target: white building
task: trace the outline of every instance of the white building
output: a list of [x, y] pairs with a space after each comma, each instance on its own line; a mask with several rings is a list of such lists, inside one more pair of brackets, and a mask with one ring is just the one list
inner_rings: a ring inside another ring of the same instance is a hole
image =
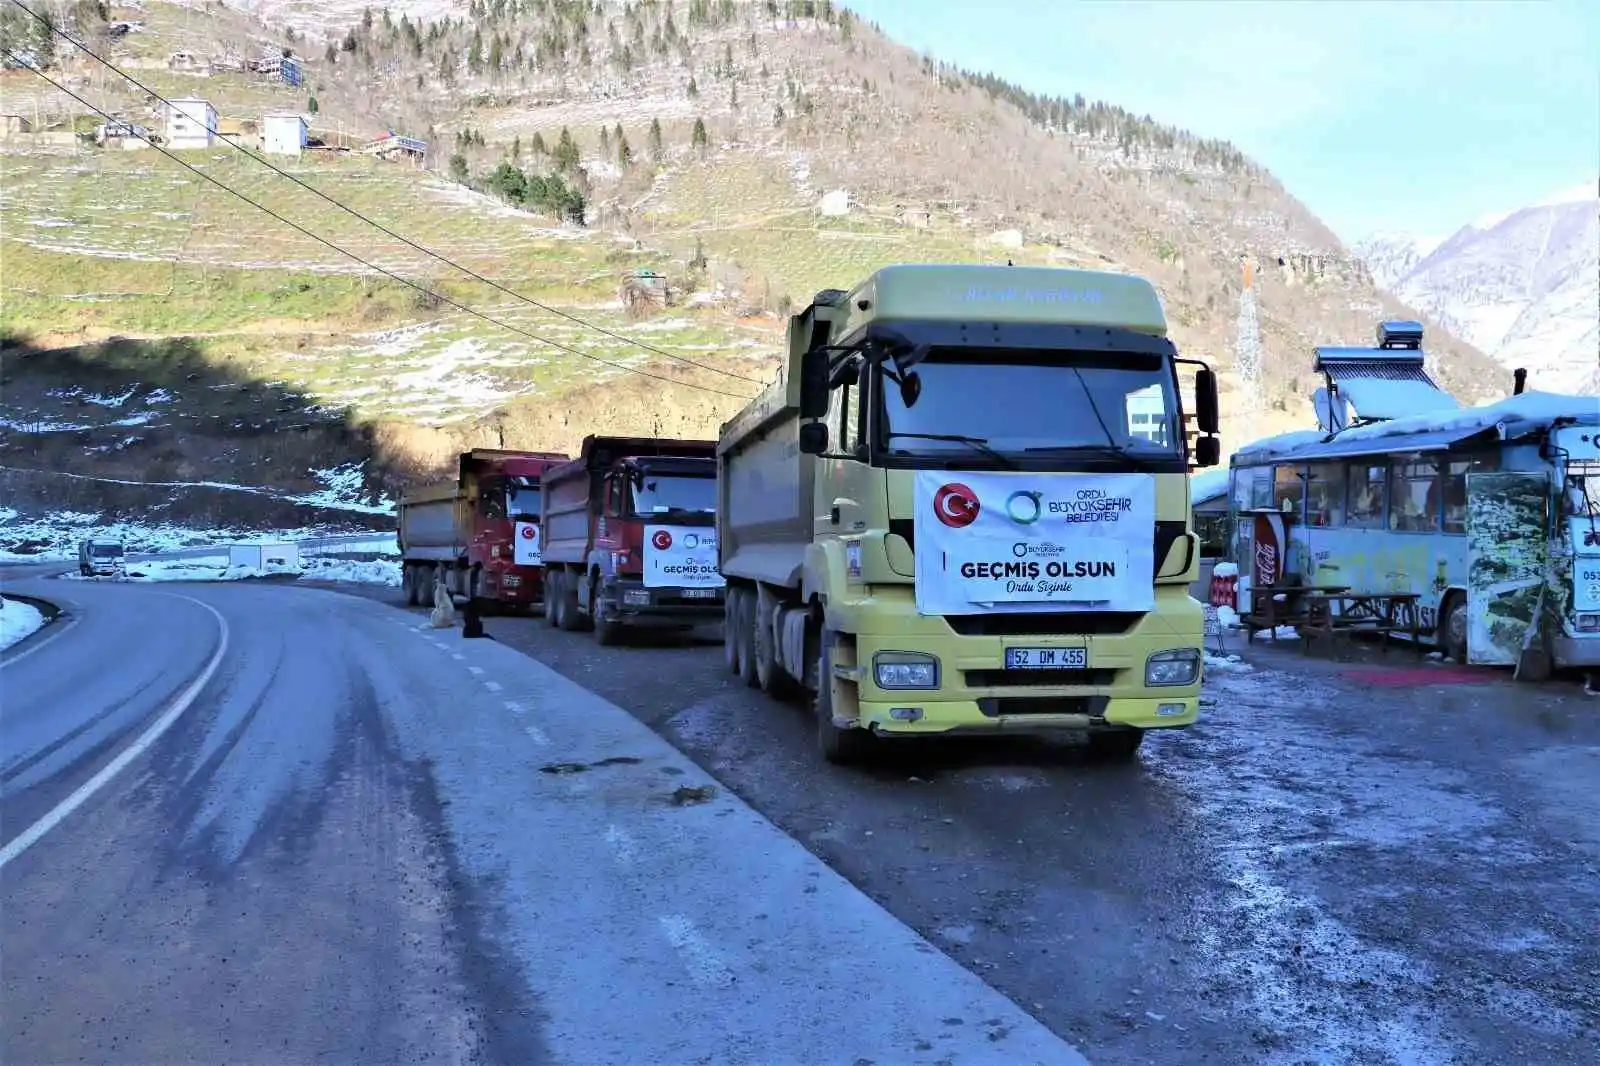
[[166, 147], [172, 150], [199, 149], [210, 148], [214, 144], [218, 122], [218, 114], [215, 108], [209, 101], [197, 97], [173, 100], [167, 114]]
[[298, 155], [308, 142], [308, 124], [303, 115], [292, 113], [268, 113], [264, 118], [262, 130], [264, 152], [271, 154]]

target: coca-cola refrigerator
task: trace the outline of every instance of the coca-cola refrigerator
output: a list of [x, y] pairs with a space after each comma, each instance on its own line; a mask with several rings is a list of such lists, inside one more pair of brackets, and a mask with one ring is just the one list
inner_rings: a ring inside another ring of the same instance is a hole
[[1260, 508], [1240, 511], [1237, 532], [1239, 556], [1238, 610], [1242, 613], [1254, 612], [1253, 591], [1257, 586], [1270, 586], [1282, 583], [1286, 572], [1292, 526], [1298, 518], [1297, 512], [1268, 508]]

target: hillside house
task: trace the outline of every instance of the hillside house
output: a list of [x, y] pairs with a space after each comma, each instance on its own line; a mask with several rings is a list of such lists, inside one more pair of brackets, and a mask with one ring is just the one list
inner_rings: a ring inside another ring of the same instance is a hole
[[200, 98], [183, 98], [172, 101], [166, 117], [166, 133], [167, 147], [173, 150], [205, 149], [214, 146], [219, 117], [216, 108], [207, 100]]
[[33, 130], [32, 122], [24, 116], [12, 114], [0, 115], [0, 135], [8, 139], [14, 137], [30, 134]]
[[304, 116], [295, 113], [279, 112], [265, 115], [262, 128], [264, 151], [269, 154], [291, 155], [298, 156], [306, 146], [308, 137], [308, 125]]
[[262, 140], [260, 124], [253, 120], [239, 120], [222, 118], [218, 122], [216, 128], [219, 137], [240, 147], [259, 151], [262, 147]]

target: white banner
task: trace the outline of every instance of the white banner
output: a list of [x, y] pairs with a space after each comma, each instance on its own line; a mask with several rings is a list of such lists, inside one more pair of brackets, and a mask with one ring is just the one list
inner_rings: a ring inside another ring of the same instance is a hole
[[714, 527], [694, 527], [659, 525], [646, 525], [644, 531], [643, 566], [643, 584], [648, 587], [691, 588], [721, 588], [726, 581], [720, 573], [717, 539]]
[[1578, 556], [1574, 563], [1574, 596], [1573, 609], [1575, 613], [1584, 613], [1600, 611], [1600, 557], [1588, 556]]
[[542, 552], [539, 525], [531, 522], [518, 521], [514, 523], [513, 548], [513, 561], [516, 566], [542, 566]]
[[915, 472], [915, 590], [918, 613], [930, 615], [978, 614], [993, 611], [1103, 610], [1146, 611], [1154, 609], [1155, 482], [1152, 475], [939, 471]]

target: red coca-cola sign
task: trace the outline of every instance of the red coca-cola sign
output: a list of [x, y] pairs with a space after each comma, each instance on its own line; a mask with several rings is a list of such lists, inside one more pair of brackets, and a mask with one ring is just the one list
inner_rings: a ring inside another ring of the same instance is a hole
[[1283, 513], [1257, 513], [1254, 525], [1254, 549], [1252, 561], [1252, 585], [1257, 586], [1277, 585], [1283, 576], [1283, 562], [1287, 547], [1287, 521]]

